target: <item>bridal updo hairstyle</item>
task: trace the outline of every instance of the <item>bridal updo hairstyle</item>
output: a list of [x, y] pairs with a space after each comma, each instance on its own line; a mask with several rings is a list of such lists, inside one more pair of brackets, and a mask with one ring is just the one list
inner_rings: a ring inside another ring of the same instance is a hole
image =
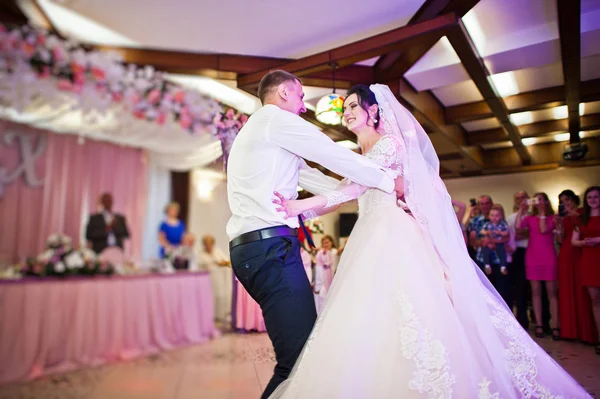
[[376, 130], [379, 126], [380, 120], [381, 120], [380, 116], [379, 105], [376, 99], [375, 94], [371, 91], [369, 87], [365, 85], [356, 85], [349, 89], [345, 97], [346, 100], [350, 95], [355, 94], [357, 95], [360, 106], [369, 114], [368, 108], [377, 103], [378, 107], [376, 116], [377, 122], [373, 123]]

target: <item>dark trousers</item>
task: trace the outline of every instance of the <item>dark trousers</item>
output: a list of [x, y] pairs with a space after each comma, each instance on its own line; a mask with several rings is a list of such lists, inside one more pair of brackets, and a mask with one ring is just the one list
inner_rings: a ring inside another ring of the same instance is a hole
[[261, 307], [267, 331], [275, 350], [277, 364], [274, 369], [274, 374], [261, 397], [268, 398], [282, 381], [288, 377], [309, 336], [317, 317], [313, 294], [300, 255], [300, 244], [296, 236], [283, 236], [242, 244], [231, 249], [230, 253], [233, 270], [238, 279], [252, 297]]
[[[501, 266], [498, 264], [491, 264], [492, 271], [491, 275], [486, 275], [494, 287], [510, 308], [512, 301], [511, 294], [511, 290], [509, 276], [501, 273]], [[484, 270], [484, 264], [481, 262], [476, 262], [483, 272]]]
[[[529, 289], [529, 283], [526, 278], [525, 267], [525, 248], [517, 248], [512, 257], [512, 262], [509, 266], [509, 276], [516, 303], [517, 313], [517, 319], [520, 325], [525, 329], [527, 329], [529, 325], [529, 321], [527, 311], [528, 307]], [[513, 305], [512, 300], [509, 304], [512, 310]]]
[[505, 245], [501, 243], [495, 245], [495, 249], [491, 249], [487, 247], [483, 247], [482, 250], [483, 261], [484, 265], [491, 265], [491, 261], [492, 255], [495, 252], [501, 266], [507, 266], [507, 255]]

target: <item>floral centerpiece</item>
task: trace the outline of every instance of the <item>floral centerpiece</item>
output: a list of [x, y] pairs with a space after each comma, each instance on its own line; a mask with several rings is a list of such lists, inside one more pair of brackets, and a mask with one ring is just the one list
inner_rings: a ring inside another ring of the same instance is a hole
[[45, 251], [35, 257], [29, 257], [26, 261], [21, 270], [22, 275], [43, 277], [48, 276], [96, 275], [111, 275], [115, 273], [115, 266], [108, 263], [100, 261], [92, 250], [86, 248], [76, 249], [72, 249], [72, 241], [70, 237], [60, 234], [52, 234], [46, 241], [46, 247]]
[[306, 221], [306, 225], [310, 232], [314, 234], [324, 234], [324, 225], [322, 221], [318, 218], [313, 218], [315, 219], [310, 219]]

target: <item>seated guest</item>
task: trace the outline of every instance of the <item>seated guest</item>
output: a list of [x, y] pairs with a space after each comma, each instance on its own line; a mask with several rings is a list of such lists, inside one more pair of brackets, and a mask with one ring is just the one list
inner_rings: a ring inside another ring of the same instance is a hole
[[195, 237], [193, 233], [188, 232], [184, 234], [181, 245], [174, 249], [170, 257], [172, 265], [176, 269], [182, 269], [191, 271], [195, 271], [199, 270], [198, 265], [198, 258], [194, 249], [195, 241]]
[[118, 246], [123, 250], [123, 240], [130, 237], [125, 217], [112, 211], [113, 201], [113, 196], [109, 193], [103, 193], [100, 199], [101, 208], [98, 213], [91, 215], [86, 230], [86, 238], [91, 244], [92, 249], [98, 254], [108, 247]]
[[215, 239], [212, 235], [207, 235], [202, 238], [203, 250], [200, 256], [200, 265], [204, 270], [208, 270], [211, 275], [213, 289], [213, 293], [215, 300], [215, 319], [226, 323], [231, 313], [232, 288], [233, 276], [230, 261], [220, 249], [215, 246]]
[[166, 258], [169, 252], [173, 251], [178, 246], [182, 243], [182, 239], [185, 232], [185, 225], [182, 221], [178, 219], [180, 208], [179, 204], [176, 202], [170, 202], [165, 209], [166, 219], [161, 224], [159, 230], [160, 254], [160, 258]]

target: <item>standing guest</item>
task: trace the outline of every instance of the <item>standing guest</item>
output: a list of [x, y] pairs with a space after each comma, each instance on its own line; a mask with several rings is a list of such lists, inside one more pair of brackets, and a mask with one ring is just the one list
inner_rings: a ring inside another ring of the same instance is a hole
[[171, 254], [170, 259], [175, 269], [183, 269], [191, 271], [198, 271], [199, 269], [198, 258], [195, 251], [195, 243], [196, 239], [193, 233], [188, 232], [184, 234], [181, 245], [175, 248]]
[[215, 302], [215, 320], [226, 323], [230, 317], [231, 313], [232, 287], [232, 282], [233, 278], [231, 264], [229, 260], [221, 250], [215, 246], [215, 238], [211, 235], [207, 235], [202, 238], [203, 250], [200, 256], [200, 266], [204, 269], [210, 272]]
[[86, 238], [91, 244], [92, 249], [99, 255], [105, 248], [116, 246], [123, 249], [123, 240], [130, 237], [125, 217], [112, 211], [113, 203], [113, 196], [109, 193], [104, 193], [100, 198], [100, 203], [101, 207], [96, 214], [91, 215], [86, 228]]
[[159, 228], [160, 258], [164, 258], [178, 246], [181, 244], [183, 236], [185, 232], [185, 224], [180, 220], [178, 218], [180, 210], [180, 205], [176, 202], [170, 202], [165, 209], [166, 219], [161, 224]]
[[548, 298], [550, 303], [550, 310], [552, 321], [552, 337], [554, 341], [560, 339], [557, 280], [557, 258], [554, 246], [554, 211], [546, 193], [537, 193], [531, 202], [533, 207], [532, 214], [523, 218], [520, 228], [529, 230], [529, 243], [526, 253], [525, 261], [526, 265], [526, 275], [531, 284], [533, 305], [536, 321], [535, 335], [540, 338], [544, 336], [544, 331], [542, 319], [542, 281], [546, 284]]
[[454, 208], [460, 225], [463, 232], [463, 235], [465, 240], [465, 244], [468, 245], [467, 227], [463, 222], [466, 212], [466, 204], [460, 201], [456, 200], [452, 200], [452, 204]]
[[309, 281], [312, 285], [313, 280], [312, 271], [312, 263], [311, 254], [302, 247], [300, 249], [300, 253], [302, 260], [303, 265]]
[[[512, 262], [509, 267], [510, 271], [509, 275], [511, 283], [511, 287], [515, 294], [517, 313], [517, 320], [524, 329], [528, 329], [529, 321], [527, 312], [528, 304], [528, 297], [529, 285], [526, 277], [525, 266], [525, 256], [528, 244], [528, 231], [519, 229], [524, 218], [530, 214], [528, 202], [529, 196], [526, 191], [519, 191], [514, 194], [514, 205], [513, 209], [514, 213], [508, 216], [507, 221], [512, 234], [514, 235], [514, 243], [515, 247], [512, 256]], [[512, 308], [512, 302], [508, 304]]]
[[466, 235], [467, 247], [469, 255], [473, 261], [477, 262], [477, 250], [471, 244], [469, 234], [469, 229], [471, 225], [475, 218], [481, 214], [481, 212], [477, 204], [477, 200], [471, 198], [468, 212], [466, 217], [462, 224]]
[[580, 335], [579, 330], [578, 311], [584, 296], [584, 291], [581, 287], [580, 274], [580, 267], [579, 260], [581, 249], [572, 245], [572, 236], [575, 225], [579, 217], [579, 212], [578, 208], [580, 201], [579, 197], [571, 190], [564, 190], [559, 195], [559, 213], [557, 219], [557, 240], [561, 244], [558, 259], [558, 267], [559, 313], [561, 316], [561, 338], [568, 339], [577, 339]]
[[[484, 225], [490, 221], [490, 214], [493, 204], [492, 198], [488, 195], [481, 195], [477, 204], [481, 214], [473, 218], [468, 230], [469, 234], [469, 242], [476, 250], [476, 262], [481, 269], [485, 272], [484, 248], [493, 243], [489, 238], [481, 234]], [[488, 274], [488, 278], [508, 305], [513, 301], [510, 293], [510, 281], [508, 275], [501, 272], [501, 267], [500, 260], [495, 252], [492, 252], [490, 260], [491, 273]]]
[[[582, 248], [581, 257], [581, 275], [582, 285], [587, 288], [590, 297], [592, 301], [593, 313], [597, 330], [600, 331], [600, 186], [592, 186], [587, 189], [584, 195], [584, 208], [572, 235], [572, 245]], [[596, 353], [600, 356], [600, 336], [598, 336], [596, 342]]]
[[321, 292], [327, 293], [332, 283], [334, 277], [338, 254], [332, 237], [326, 234], [321, 241], [321, 247], [318, 251], [315, 257], [316, 258], [315, 267], [315, 273], [322, 273], [322, 282], [323, 286]]

